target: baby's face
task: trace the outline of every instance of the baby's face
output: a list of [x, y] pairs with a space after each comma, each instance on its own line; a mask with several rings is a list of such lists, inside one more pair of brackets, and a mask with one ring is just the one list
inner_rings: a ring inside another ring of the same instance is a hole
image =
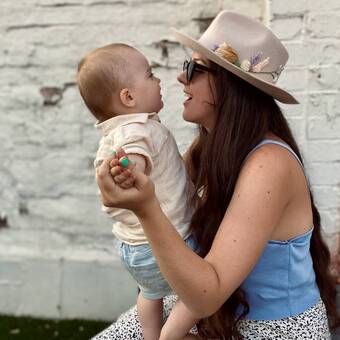
[[136, 103], [136, 112], [145, 113], [159, 112], [162, 109], [163, 105], [162, 97], [160, 91], [160, 78], [155, 77], [147, 60], [140, 52], [136, 51], [132, 51], [127, 57], [129, 68], [128, 72], [132, 79], [131, 86]]

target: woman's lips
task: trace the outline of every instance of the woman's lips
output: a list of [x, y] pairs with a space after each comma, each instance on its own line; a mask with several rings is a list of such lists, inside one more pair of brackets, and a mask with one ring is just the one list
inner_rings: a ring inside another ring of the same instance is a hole
[[191, 100], [192, 99], [192, 95], [189, 93], [185, 91], [184, 92], [185, 97], [187, 97], [187, 98], [184, 103], [185, 103]]

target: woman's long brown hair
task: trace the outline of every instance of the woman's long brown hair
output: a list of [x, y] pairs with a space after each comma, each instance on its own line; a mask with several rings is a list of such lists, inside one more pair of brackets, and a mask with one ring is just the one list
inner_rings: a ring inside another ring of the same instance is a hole
[[[213, 240], [232, 197], [237, 179], [244, 161], [249, 152], [264, 138], [266, 133], [271, 132], [278, 136], [290, 146], [302, 161], [299, 150], [287, 122], [278, 106], [273, 98], [244, 81], [217, 65], [212, 65], [217, 71], [212, 80], [212, 85], [216, 90], [215, 108], [217, 116], [215, 127], [208, 133], [204, 127], [199, 126], [199, 135], [190, 152], [188, 168], [194, 182], [197, 192], [203, 191], [203, 195], [199, 200], [189, 228], [199, 246], [199, 255], [203, 257], [207, 254], [211, 247]], [[310, 193], [313, 216], [314, 230], [312, 235], [310, 249], [317, 281], [322, 300], [325, 304], [331, 327], [336, 327], [339, 323], [339, 317], [336, 310], [336, 290], [335, 281], [330, 272], [330, 253], [321, 235], [320, 216]], [[237, 327], [237, 322], [249, 312], [249, 308], [244, 291], [239, 287], [214, 315], [200, 321], [198, 325], [199, 335], [204, 338], [237, 339], [242, 339]], [[236, 309], [241, 306], [244, 312], [236, 317]]]

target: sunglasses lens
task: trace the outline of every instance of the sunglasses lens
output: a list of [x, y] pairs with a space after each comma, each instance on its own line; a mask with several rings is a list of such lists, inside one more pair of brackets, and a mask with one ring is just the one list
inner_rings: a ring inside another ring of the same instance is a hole
[[187, 81], [191, 81], [195, 72], [195, 71], [204, 72], [208, 72], [215, 73], [215, 70], [208, 67], [207, 66], [196, 63], [194, 60], [185, 60], [183, 64], [183, 72], [186, 72], [186, 75]]
[[187, 60], [185, 60], [183, 64], [183, 71], [186, 71], [188, 67], [189, 61]]
[[189, 70], [190, 62], [187, 60], [185, 60], [183, 64], [183, 71], [186, 71], [186, 77], [188, 81], [190, 80], [189, 77]]
[[190, 81], [192, 80], [195, 68], [195, 62], [192, 60], [190, 60], [189, 64], [188, 62], [187, 75], [187, 80]]

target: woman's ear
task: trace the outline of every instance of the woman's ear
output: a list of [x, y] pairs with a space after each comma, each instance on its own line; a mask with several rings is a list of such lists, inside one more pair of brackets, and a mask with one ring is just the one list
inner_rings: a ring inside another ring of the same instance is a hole
[[122, 104], [125, 106], [130, 108], [135, 106], [136, 103], [131, 91], [127, 88], [125, 88], [120, 91], [119, 96]]

